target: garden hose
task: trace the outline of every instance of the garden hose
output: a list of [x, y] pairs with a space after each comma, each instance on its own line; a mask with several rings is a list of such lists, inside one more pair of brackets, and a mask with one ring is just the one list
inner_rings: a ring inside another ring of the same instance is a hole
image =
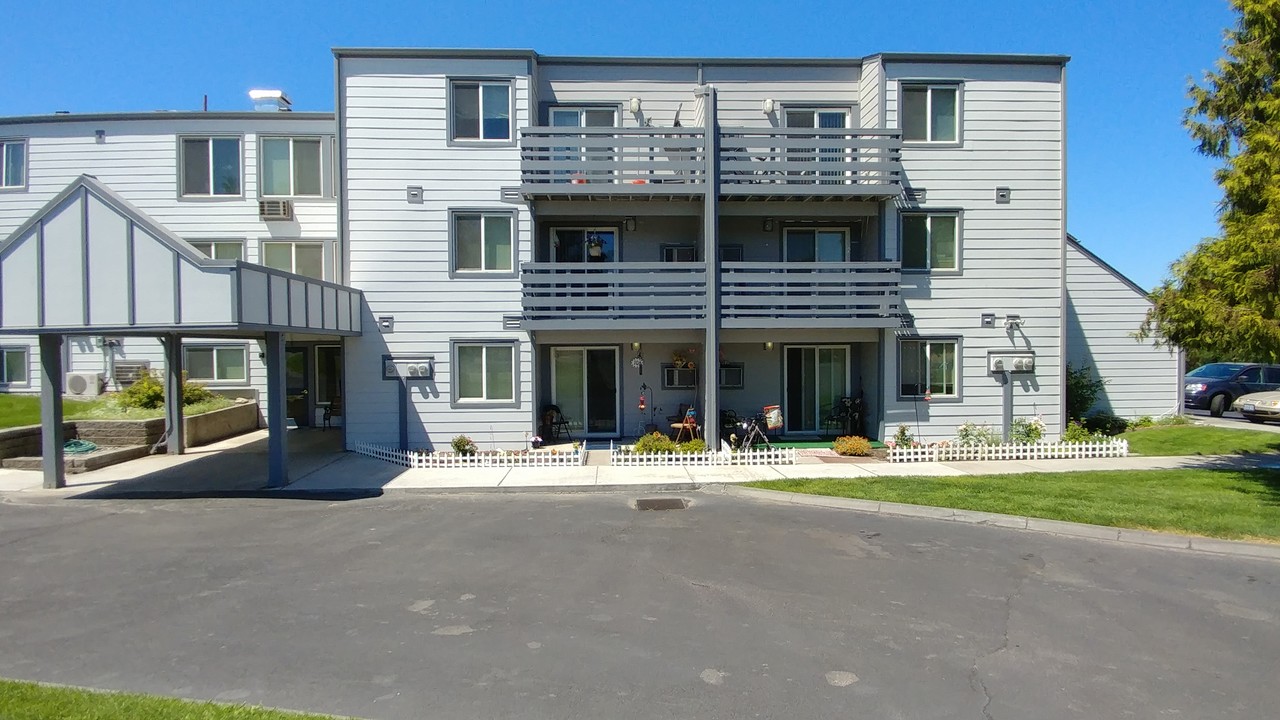
[[73, 454], [83, 454], [90, 453], [97, 450], [98, 446], [93, 442], [85, 440], [74, 439], [65, 442], [63, 449], [64, 453]]

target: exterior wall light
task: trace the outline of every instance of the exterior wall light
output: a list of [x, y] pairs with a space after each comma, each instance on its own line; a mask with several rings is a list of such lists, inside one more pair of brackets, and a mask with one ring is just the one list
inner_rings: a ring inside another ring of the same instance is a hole
[[629, 216], [624, 219], [624, 230], [629, 231], [635, 231], [637, 223], [636, 222], [636, 218], [633, 216]]
[[762, 227], [763, 231], [770, 232], [774, 230], [775, 224], [775, 219], [772, 217], [765, 217], [763, 220]]
[[770, 341], [766, 341], [764, 344], [764, 351], [772, 351], [774, 348], [774, 342]]
[[765, 98], [762, 103], [762, 110], [764, 114], [772, 114], [775, 110], [775, 103], [774, 99], [770, 98]]
[[629, 108], [632, 114], [638, 114], [641, 110], [642, 106], [641, 99], [637, 97], [632, 97], [629, 101]]
[[638, 352], [641, 348], [641, 342], [632, 342], [631, 347], [632, 351]]

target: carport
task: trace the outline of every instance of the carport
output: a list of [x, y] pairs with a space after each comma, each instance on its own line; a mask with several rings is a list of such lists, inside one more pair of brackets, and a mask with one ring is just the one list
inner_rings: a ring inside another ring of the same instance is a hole
[[363, 295], [359, 290], [241, 261], [210, 260], [93, 177], [81, 175], [0, 244], [0, 335], [38, 336], [44, 488], [64, 488], [62, 388], [63, 384], [62, 347], [67, 336], [98, 335], [158, 337], [165, 348], [165, 446], [168, 453], [184, 453], [181, 392], [184, 337], [264, 340], [267, 377], [268, 487], [281, 487], [289, 482], [286, 425], [285, 334], [296, 333], [337, 338], [360, 335]]

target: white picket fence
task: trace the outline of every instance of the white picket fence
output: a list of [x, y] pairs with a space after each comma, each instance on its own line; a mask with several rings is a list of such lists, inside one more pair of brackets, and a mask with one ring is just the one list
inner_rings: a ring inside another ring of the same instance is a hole
[[1068, 459], [1106, 458], [1127, 457], [1129, 448], [1127, 440], [1116, 439], [1107, 441], [1074, 443], [999, 444], [995, 445], [963, 446], [953, 444], [913, 447], [894, 447], [889, 452], [889, 462], [921, 462], [1013, 460]]
[[559, 467], [580, 466], [585, 464], [585, 453], [579, 449], [567, 452], [555, 452], [539, 450], [526, 452], [500, 451], [481, 452], [474, 455], [462, 455], [450, 452], [436, 453], [420, 450], [406, 450], [370, 443], [355, 443], [351, 451], [413, 469], [438, 468], [512, 467]]
[[755, 448], [737, 451], [708, 451], [700, 453], [655, 453], [637, 454], [622, 446], [616, 446], [611, 443], [610, 452], [610, 462], [611, 466], [637, 467], [688, 466], [795, 465], [798, 455], [796, 448]]

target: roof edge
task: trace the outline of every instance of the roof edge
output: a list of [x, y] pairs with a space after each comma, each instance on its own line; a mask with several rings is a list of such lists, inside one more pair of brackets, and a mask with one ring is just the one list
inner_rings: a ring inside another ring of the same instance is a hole
[[1068, 243], [1139, 294], [1145, 299], [1149, 300], [1151, 292], [1142, 288], [1136, 283], [1083, 245], [1074, 235], [1068, 233], [1067, 236]]
[[269, 122], [277, 122], [287, 120], [302, 120], [331, 121], [335, 119], [335, 113], [326, 111], [274, 112], [252, 111], [134, 111], [124, 112], [50, 114], [0, 117], [0, 125], [85, 122], [191, 120], [261, 120]]
[[932, 62], [986, 64], [1023, 64], [1064, 66], [1071, 60], [1070, 56], [1061, 54], [975, 53], [884, 52], [868, 56], [864, 60], [878, 59], [885, 62]]
[[859, 57], [714, 57], [564, 55], [544, 55], [530, 49], [520, 49], [372, 47], [333, 47], [334, 57], [391, 58], [427, 58], [514, 59], [531, 60], [546, 64], [667, 65], [746, 66], [752, 65], [795, 66], [859, 66], [868, 61], [1012, 64], [1064, 65], [1071, 59], [1068, 55], [1052, 54], [917, 53], [885, 52]]

